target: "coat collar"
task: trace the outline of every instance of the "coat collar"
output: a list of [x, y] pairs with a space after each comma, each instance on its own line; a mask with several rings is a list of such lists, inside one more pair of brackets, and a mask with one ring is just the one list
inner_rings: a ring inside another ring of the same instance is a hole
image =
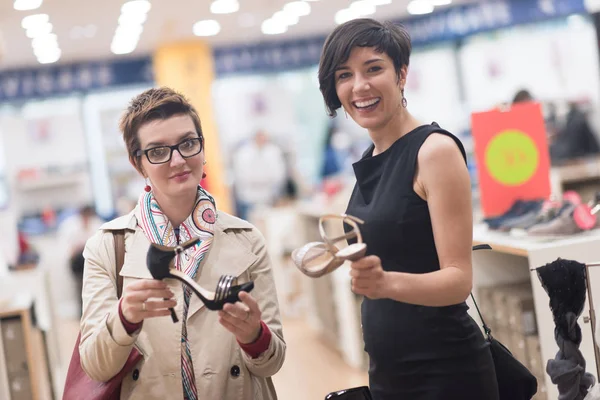
[[[200, 285], [206, 290], [214, 291], [221, 275], [231, 275], [239, 277], [258, 260], [258, 256], [251, 252], [249, 242], [240, 239], [237, 234], [246, 235], [248, 231], [255, 229], [252, 225], [245, 221], [218, 210], [217, 222], [215, 226], [214, 239], [213, 243], [202, 263], [195, 280]], [[108, 231], [126, 229], [134, 232], [126, 236], [126, 246], [125, 263], [119, 275], [143, 279], [153, 279], [146, 267], [146, 255], [150, 244], [144, 233], [137, 225], [137, 220], [133, 211], [131, 213], [104, 224], [100, 229]], [[204, 307], [204, 303], [193, 294], [190, 304], [188, 319]]]
[[[136, 230], [137, 226], [137, 220], [135, 216], [136, 208], [129, 213], [105, 223], [98, 229], [111, 231], [116, 230], [121, 230], [125, 229], [130, 230]], [[221, 211], [217, 211], [217, 217], [216, 228], [225, 231], [232, 229], [253, 229], [253, 226], [248, 222]]]

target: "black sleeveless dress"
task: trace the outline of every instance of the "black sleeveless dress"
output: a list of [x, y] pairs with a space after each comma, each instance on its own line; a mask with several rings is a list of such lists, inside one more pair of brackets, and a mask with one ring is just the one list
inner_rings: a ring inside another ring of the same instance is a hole
[[[467, 313], [468, 307], [465, 303], [444, 307], [430, 307], [407, 304], [388, 299], [373, 300], [364, 298], [361, 309], [364, 344], [370, 359], [369, 382], [375, 400], [447, 400], [451, 399], [470, 400], [498, 400], [498, 392], [494, 366], [489, 347], [476, 323]], [[367, 254], [380, 256], [384, 270], [412, 273], [427, 273], [440, 269], [427, 202], [420, 198], [413, 189], [419, 149], [429, 135], [435, 132], [445, 134], [453, 138], [466, 159], [464, 148], [458, 139], [435, 124], [421, 126], [401, 137], [382, 153], [372, 157], [373, 145], [366, 151], [361, 160], [353, 165], [357, 181], [346, 212], [362, 219], [366, 222], [360, 227], [367, 249]]]

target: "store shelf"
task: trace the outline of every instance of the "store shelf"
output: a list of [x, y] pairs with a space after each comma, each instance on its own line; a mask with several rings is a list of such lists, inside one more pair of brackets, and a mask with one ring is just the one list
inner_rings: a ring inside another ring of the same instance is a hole
[[569, 245], [589, 242], [590, 243], [600, 240], [600, 230], [598, 229], [567, 236], [558, 236], [553, 238], [545, 237], [541, 238], [530, 236], [512, 236], [508, 233], [489, 230], [485, 224], [476, 224], [473, 230], [473, 245], [484, 244], [488, 244], [497, 252], [527, 257], [531, 251], [538, 251], [554, 247], [564, 247]]
[[[555, 357], [558, 349], [554, 336], [555, 325], [549, 305], [549, 298], [542, 286], [535, 269], [560, 258], [574, 260], [585, 264], [600, 260], [600, 231], [596, 230], [566, 237], [551, 239], [538, 239], [526, 236], [515, 237], [505, 233], [489, 231], [482, 225], [475, 225], [474, 230], [474, 244], [486, 243], [492, 245], [492, 251], [478, 251], [473, 253], [473, 293], [477, 296], [481, 288], [503, 285], [515, 285], [530, 282], [534, 305], [535, 317], [543, 364]], [[582, 339], [580, 350], [587, 363], [586, 371], [597, 376], [591, 328], [584, 318], [589, 315], [589, 305], [587, 301], [578, 322], [582, 331]], [[548, 399], [558, 398], [558, 390], [545, 372], [539, 379], [545, 383]], [[600, 287], [600, 275], [590, 273], [589, 284], [594, 288]], [[479, 320], [470, 301], [471, 314], [474, 319]]]
[[562, 184], [587, 181], [590, 180], [600, 179], [600, 157], [592, 157], [588, 158], [584, 158], [570, 161], [566, 164], [560, 166], [552, 167], [552, 173]]

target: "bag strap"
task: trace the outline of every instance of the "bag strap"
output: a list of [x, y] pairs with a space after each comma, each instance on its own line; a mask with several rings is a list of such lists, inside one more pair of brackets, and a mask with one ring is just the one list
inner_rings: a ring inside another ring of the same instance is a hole
[[[489, 340], [490, 338], [491, 340], [491, 330], [487, 325], [482, 315], [475, 299], [471, 291], [470, 295], [479, 316], [482, 322], [482, 325], [485, 333]], [[477, 245], [473, 246], [472, 251], [478, 250], [490, 250], [492, 249], [490, 245], [486, 244], [480, 244], [482, 245]]]
[[113, 232], [115, 247], [116, 272], [117, 292], [117, 296], [120, 300], [122, 294], [123, 286], [123, 277], [119, 274], [122, 268], [124, 263], [125, 249], [125, 230], [117, 230]]

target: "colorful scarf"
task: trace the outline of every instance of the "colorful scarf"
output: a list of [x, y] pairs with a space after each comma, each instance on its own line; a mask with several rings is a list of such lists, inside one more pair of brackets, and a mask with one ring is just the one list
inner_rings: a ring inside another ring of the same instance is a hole
[[[178, 234], [159, 206], [152, 192], [144, 192], [140, 197], [136, 214], [138, 224], [150, 242], [173, 247], [194, 237], [200, 237], [200, 243], [184, 252], [182, 257], [176, 257], [176, 268], [184, 272], [193, 279], [195, 279], [199, 266], [209, 249], [214, 237], [214, 225], [216, 221], [216, 206], [213, 197], [206, 191], [198, 185], [198, 192], [194, 209], [191, 214], [178, 228]], [[194, 400], [198, 399], [190, 347], [187, 337], [187, 318], [192, 291], [184, 284], [184, 308], [182, 322], [181, 357], [181, 368], [185, 400]]]

